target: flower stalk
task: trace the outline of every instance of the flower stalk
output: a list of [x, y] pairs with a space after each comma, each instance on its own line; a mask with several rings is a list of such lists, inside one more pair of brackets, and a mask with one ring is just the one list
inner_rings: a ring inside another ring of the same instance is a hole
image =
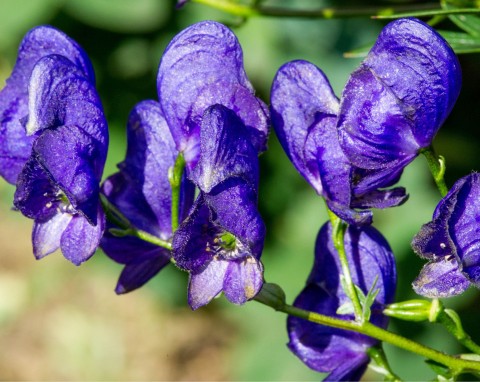
[[436, 154], [432, 145], [427, 148], [420, 151], [425, 156], [431, 173], [439, 191], [443, 198], [448, 192], [448, 187], [447, 187], [444, 179], [446, 168], [445, 160], [444, 157]]
[[343, 281], [346, 294], [348, 295], [352, 303], [355, 317], [356, 320], [360, 322], [364, 320], [363, 309], [359, 299], [355, 285], [353, 282], [345, 250], [344, 241], [345, 230], [347, 229], [347, 224], [344, 222], [332, 212], [328, 209], [329, 216], [332, 226], [332, 240], [339, 257], [342, 269]]
[[174, 166], [170, 169], [169, 174], [169, 179], [171, 187], [172, 193], [171, 211], [171, 215], [172, 233], [174, 233], [178, 227], [179, 223], [179, 215], [180, 191], [182, 178], [186, 162], [182, 153], [179, 153], [176, 159]]
[[118, 237], [127, 236], [134, 236], [142, 240], [166, 249], [171, 250], [172, 247], [170, 242], [161, 239], [147, 232], [134, 227], [128, 219], [102, 194], [100, 194], [100, 200], [106, 216], [107, 220], [121, 228], [117, 229], [113, 228], [109, 230], [111, 234]]

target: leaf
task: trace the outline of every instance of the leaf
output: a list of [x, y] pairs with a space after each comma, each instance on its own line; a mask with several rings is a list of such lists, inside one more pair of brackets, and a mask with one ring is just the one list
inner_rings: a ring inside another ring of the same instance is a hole
[[336, 311], [336, 314], [341, 315], [352, 315], [354, 314], [354, 310], [353, 305], [350, 301], [343, 303]]
[[[480, 37], [480, 17], [474, 15], [462, 14], [456, 15], [448, 15], [449, 19], [461, 29], [468, 33], [470, 35], [476, 37]], [[446, 10], [451, 10], [461, 8], [476, 8], [476, 4], [471, 1], [462, 1], [442, 0], [441, 3], [442, 8]]]
[[440, 30], [439, 33], [445, 38], [452, 48], [457, 54], [466, 53], [480, 52], [480, 37], [476, 37], [462, 32], [456, 32], [446, 31]]

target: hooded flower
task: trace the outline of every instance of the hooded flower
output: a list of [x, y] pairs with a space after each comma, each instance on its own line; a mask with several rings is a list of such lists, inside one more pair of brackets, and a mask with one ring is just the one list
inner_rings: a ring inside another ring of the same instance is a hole
[[239, 43], [233, 32], [223, 25], [212, 21], [205, 21], [190, 26], [176, 36], [167, 47], [160, 63], [157, 80], [157, 88], [160, 102], [168, 125], [170, 129], [178, 150], [183, 153], [189, 170], [193, 168], [198, 160], [200, 147], [200, 129], [202, 117], [207, 108], [215, 104], [220, 104], [232, 110], [242, 121], [249, 133], [251, 142], [258, 152], [265, 150], [269, 124], [267, 107], [259, 98], [255, 97], [253, 88], [246, 76], [243, 66], [243, 54]]
[[31, 153], [18, 177], [14, 205], [26, 216], [35, 220], [32, 235], [34, 253], [37, 258], [41, 258], [60, 248], [67, 259], [78, 265], [93, 255], [103, 233], [105, 219], [99, 201], [99, 186], [106, 157], [108, 142], [108, 131], [100, 100], [90, 77], [86, 76], [84, 70], [64, 56], [56, 55], [49, 55], [39, 60], [32, 71], [28, 89], [28, 119], [26, 125], [27, 134], [34, 136]]
[[457, 295], [465, 291], [472, 284], [480, 288], [480, 248], [479, 244], [480, 230], [478, 223], [480, 219], [480, 174], [474, 173], [458, 180], [449, 192], [440, 202], [435, 210], [432, 221], [424, 225], [412, 241], [412, 248], [419, 256], [430, 261], [423, 268], [412, 285], [417, 294], [432, 298], [441, 298]]
[[344, 220], [352, 224], [371, 224], [372, 215], [371, 211], [358, 211], [354, 208], [364, 209], [373, 207], [384, 208], [402, 204], [407, 197], [403, 188], [384, 191], [376, 188], [390, 186], [398, 180], [400, 173], [380, 174], [374, 171], [362, 170], [353, 166], [343, 152], [338, 141], [337, 127], [340, 104], [323, 72], [312, 64], [305, 61], [292, 61], [280, 68], [272, 84], [271, 97], [272, 123], [282, 146], [299, 173], [310, 183], [317, 193], [325, 198], [330, 209]]
[[[168, 175], [169, 168], [173, 166], [178, 153], [158, 102], [152, 101], [144, 101], [135, 106], [130, 115], [127, 127], [127, 138], [128, 144], [126, 158], [119, 166], [120, 171], [107, 179], [103, 185], [103, 192], [112, 204], [137, 228], [143, 230], [164, 240], [168, 240], [172, 237], [171, 216], [171, 191]], [[142, 286], [170, 262], [170, 251], [131, 236], [116, 237], [107, 231], [101, 242], [101, 247], [106, 254], [114, 260], [125, 265], [116, 288], [116, 293], [125, 293]], [[180, 205], [180, 218], [184, 218], [193, 201], [193, 185], [185, 180], [182, 185]], [[106, 228], [114, 228], [110, 223]]]
[[352, 73], [343, 91], [337, 122], [341, 147], [350, 161], [359, 168], [397, 174], [418, 155], [419, 151], [430, 146], [434, 136], [449, 114], [460, 92], [461, 74], [459, 62], [453, 51], [447, 43], [436, 31], [426, 24], [416, 19], [400, 19], [388, 24], [382, 31], [373, 47], [358, 69]]
[[249, 131], [233, 111], [221, 105], [214, 105], [206, 110], [202, 118], [199, 141], [199, 157], [196, 165], [190, 173], [191, 178], [201, 191], [189, 215], [175, 233], [172, 244], [172, 253], [178, 267], [190, 271], [189, 288], [189, 303], [193, 310], [206, 304], [213, 298], [223, 291], [228, 300], [237, 304], [243, 304], [258, 293], [263, 283], [263, 267], [259, 259], [262, 251], [265, 234], [265, 227], [257, 208], [258, 168], [257, 149], [251, 144]]
[[[287, 322], [287, 326], [290, 340], [288, 346], [307, 366], [319, 372], [330, 373], [325, 381], [344, 381], [359, 380], [367, 367], [369, 360], [367, 353], [368, 348], [373, 346], [379, 341], [361, 334], [316, 324], [290, 315]], [[345, 234], [345, 248], [353, 281], [366, 294], [374, 283], [378, 293], [371, 308], [371, 323], [384, 328], [388, 325], [388, 318], [382, 315], [382, 306], [393, 301], [396, 287], [396, 271], [394, 258], [388, 244], [379, 232], [372, 227], [361, 228], [349, 226]], [[332, 233], [330, 224], [325, 224], [321, 229], [317, 238], [314, 265], [306, 286], [294, 302], [295, 307], [342, 319], [354, 319], [350, 316], [336, 314], [337, 309], [349, 301], [340, 283], [341, 266], [331, 238]]]
[[39, 26], [28, 32], [20, 44], [17, 60], [11, 75], [6, 82], [6, 86], [0, 91], [0, 175], [10, 183], [15, 184], [19, 174], [30, 156], [34, 137], [27, 135], [24, 124], [28, 116], [28, 88], [31, 73], [35, 64], [42, 58], [52, 54], [62, 55], [74, 63], [83, 76], [93, 84], [95, 83], [93, 70], [89, 60], [82, 48], [62, 32], [50, 26]]

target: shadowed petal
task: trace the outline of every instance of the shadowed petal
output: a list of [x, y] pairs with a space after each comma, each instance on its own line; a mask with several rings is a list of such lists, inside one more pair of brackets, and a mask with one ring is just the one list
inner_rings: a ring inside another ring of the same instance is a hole
[[119, 278], [115, 291], [118, 294], [123, 294], [134, 290], [142, 286], [158, 273], [163, 268], [170, 263], [170, 257], [167, 250], [160, 248], [164, 255], [151, 256], [151, 254], [147, 254], [127, 263], [122, 272]]
[[[157, 80], [157, 88], [160, 102], [178, 149], [185, 152], [187, 163], [195, 159], [197, 152], [189, 153], [196, 145], [195, 141], [204, 111], [213, 104], [221, 104], [234, 111], [250, 131], [255, 148], [259, 151], [265, 150], [268, 127], [267, 107], [262, 101], [254, 96], [253, 89], [246, 76], [243, 66], [243, 57], [241, 48], [235, 35], [224, 25], [211, 21], [204, 21], [193, 25], [177, 35], [167, 47], [160, 63]], [[193, 141], [189, 141], [191, 137], [195, 137]]]
[[[271, 104], [272, 124], [284, 150], [298, 171], [315, 189], [321, 195], [323, 186], [317, 169], [308, 168], [305, 148], [307, 136], [311, 127], [315, 125], [321, 125], [316, 128], [324, 132], [323, 124], [335, 124], [339, 103], [327, 79], [321, 70], [312, 64], [305, 61], [292, 61], [281, 67], [277, 73], [272, 85], [271, 94]], [[331, 130], [336, 134], [335, 129]]]
[[212, 215], [211, 219], [213, 223], [234, 235], [246, 247], [248, 252], [258, 259], [260, 257], [263, 247], [266, 229], [262, 218], [257, 209], [257, 198], [255, 190], [248, 184], [238, 178], [231, 178], [219, 185], [210, 193], [205, 195], [206, 202], [212, 211]]
[[51, 182], [61, 189], [66, 195], [69, 201], [75, 209], [83, 214], [92, 224], [96, 224], [100, 176], [96, 175], [102, 171], [104, 162], [97, 142], [93, 141], [90, 136], [76, 126], [61, 126], [54, 130], [46, 130], [36, 140], [33, 148], [38, 161], [49, 177]]
[[233, 111], [221, 105], [214, 105], [206, 110], [202, 120], [200, 138], [200, 155], [198, 163], [190, 173], [190, 179], [204, 192], [210, 192], [213, 188], [226, 179], [233, 177], [240, 177], [244, 179], [256, 188], [258, 184], [259, 171], [258, 166], [257, 152], [251, 143], [249, 135], [242, 122]]

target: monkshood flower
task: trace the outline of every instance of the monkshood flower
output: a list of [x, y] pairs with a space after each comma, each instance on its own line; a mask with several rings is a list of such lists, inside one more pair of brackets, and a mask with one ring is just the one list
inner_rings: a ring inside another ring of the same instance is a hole
[[[152, 101], [143, 101], [135, 106], [130, 114], [127, 127], [127, 138], [128, 146], [125, 160], [118, 165], [120, 171], [111, 176], [104, 182], [102, 190], [109, 200], [130, 222], [134, 226], [164, 240], [170, 240], [172, 235], [171, 214], [171, 191], [168, 176], [169, 168], [173, 166], [178, 153], [158, 102]], [[114, 224], [108, 223], [106, 232], [100, 244], [104, 252], [115, 261], [125, 265], [118, 281], [116, 289], [116, 293], [126, 293], [142, 286], [170, 262], [170, 251], [132, 236], [114, 236], [107, 229], [114, 228]], [[192, 183], [184, 181], [182, 185], [179, 207], [182, 221], [193, 202], [194, 189]]]
[[6, 81], [6, 86], [0, 91], [0, 175], [14, 185], [20, 172], [30, 156], [34, 137], [26, 134], [24, 123], [28, 114], [28, 88], [30, 76], [34, 66], [40, 59], [51, 54], [59, 54], [71, 60], [88, 80], [94, 85], [94, 74], [90, 61], [81, 47], [62, 32], [50, 26], [39, 26], [28, 32], [23, 39], [19, 47], [17, 60], [11, 75]]
[[379, 170], [391, 174], [397, 174], [418, 155], [421, 150], [430, 146], [434, 136], [449, 114], [459, 95], [461, 84], [461, 72], [458, 60], [450, 46], [436, 31], [426, 24], [416, 19], [402, 19], [391, 22], [383, 29], [373, 47], [358, 69], [352, 73], [344, 89], [338, 114], [338, 126], [340, 145], [351, 162], [360, 169]]
[[243, 65], [243, 57], [241, 47], [233, 32], [223, 25], [212, 21], [205, 21], [190, 26], [176, 36], [167, 47], [160, 63], [157, 80], [157, 87], [160, 103], [178, 150], [184, 154], [188, 170], [193, 168], [198, 160], [200, 147], [200, 129], [202, 117], [207, 108], [215, 104], [220, 104], [232, 110], [241, 120], [249, 132], [252, 143], [258, 152], [265, 150], [269, 124], [267, 107], [259, 98], [255, 97], [253, 88], [247, 78]]
[[[287, 322], [288, 331], [290, 340], [288, 346], [306, 365], [316, 371], [330, 373], [325, 381], [346, 381], [359, 380], [367, 367], [369, 360], [367, 350], [379, 341], [361, 334], [316, 324], [290, 315]], [[388, 325], [388, 318], [381, 313], [383, 305], [393, 302], [396, 285], [396, 271], [394, 257], [388, 244], [381, 234], [372, 227], [361, 227], [349, 226], [345, 234], [345, 247], [353, 282], [362, 289], [365, 295], [375, 282], [378, 293], [371, 308], [371, 323], [384, 328]], [[353, 319], [352, 315], [340, 315], [336, 313], [338, 308], [349, 301], [340, 283], [339, 276], [341, 268], [337, 252], [331, 239], [332, 235], [331, 225], [327, 223], [321, 229], [316, 240], [315, 262], [305, 288], [295, 300], [294, 305], [300, 308], [341, 319]]]
[[249, 131], [233, 111], [221, 105], [214, 105], [206, 110], [202, 118], [200, 132], [199, 157], [195, 167], [190, 174], [191, 179], [201, 190], [189, 215], [174, 234], [172, 245], [172, 254], [177, 266], [190, 272], [188, 299], [193, 310], [206, 304], [223, 291], [228, 300], [237, 304], [242, 304], [251, 299], [259, 292], [263, 283], [263, 267], [259, 259], [262, 251], [265, 234], [265, 226], [257, 208], [258, 168], [257, 149], [251, 144]]
[[325, 198], [330, 209], [344, 220], [352, 224], [360, 224], [371, 223], [372, 211], [359, 211], [355, 209], [385, 208], [401, 204], [407, 199], [404, 188], [388, 190], [378, 190], [379, 187], [388, 187], [397, 181], [400, 174], [383, 174], [373, 171], [359, 169], [353, 166], [344, 154], [340, 146], [337, 132], [338, 116], [340, 104], [323, 72], [314, 65], [305, 61], [292, 61], [281, 67], [277, 73], [272, 85], [271, 98], [272, 124], [285, 151], [300, 174], [310, 183], [317, 193]]
[[480, 250], [479, 241], [480, 235], [478, 223], [480, 219], [480, 174], [472, 173], [456, 182], [449, 192], [440, 202], [435, 209], [432, 221], [424, 225], [412, 241], [412, 248], [420, 256], [430, 261], [422, 269], [419, 275], [412, 285], [417, 294], [433, 298], [441, 298], [457, 295], [465, 291], [472, 284], [480, 288]]
[[14, 205], [26, 216], [35, 220], [32, 235], [34, 254], [37, 258], [41, 258], [61, 248], [63, 255], [74, 264], [78, 265], [92, 256], [100, 241], [104, 230], [105, 218], [99, 202], [99, 186], [106, 158], [108, 143], [108, 134], [107, 125], [99, 97], [90, 77], [86, 76], [84, 70], [64, 56], [56, 55], [48, 55], [37, 62], [33, 69], [29, 84], [28, 118], [26, 129], [28, 135], [34, 135], [31, 153], [18, 177], [14, 201]]

